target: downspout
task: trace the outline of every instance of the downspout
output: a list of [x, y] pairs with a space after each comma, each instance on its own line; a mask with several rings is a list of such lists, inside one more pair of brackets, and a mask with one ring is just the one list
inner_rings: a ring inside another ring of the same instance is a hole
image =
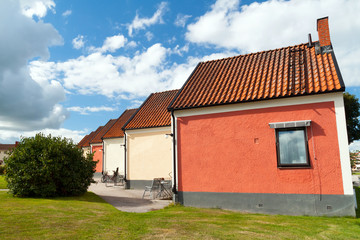
[[124, 146], [123, 144], [124, 148], [124, 176], [125, 188], [127, 185], [127, 137], [126, 139], [127, 134], [125, 132], [124, 135]]
[[105, 161], [105, 147], [103, 139], [102, 140], [102, 153], [103, 157], [102, 162], [102, 171], [104, 171]]
[[173, 132], [172, 130], [173, 136], [173, 179], [174, 177], [172, 192], [175, 194], [179, 193], [177, 191], [176, 185], [177, 183], [177, 173], [176, 156], [176, 142], [175, 123], [176, 125], [175, 119], [174, 112], [173, 110], [171, 111], [173, 126]]

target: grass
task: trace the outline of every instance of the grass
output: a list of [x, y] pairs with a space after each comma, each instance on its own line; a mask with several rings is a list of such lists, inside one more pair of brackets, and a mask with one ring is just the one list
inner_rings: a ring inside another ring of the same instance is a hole
[[[0, 192], [0, 233], [1, 239], [357, 239], [360, 235], [360, 219], [350, 218], [269, 215], [240, 213], [216, 209], [206, 209], [186, 207], [174, 205], [161, 210], [144, 213], [127, 213], [119, 211], [92, 193], [87, 193], [83, 196], [77, 197], [47, 199], [27, 198], [15, 198], [5, 192]], [[360, 189], [356, 188], [357, 192], [360, 195]]]
[[7, 187], [7, 182], [5, 180], [5, 176], [4, 175], [0, 175], [0, 189], [6, 189]]
[[356, 210], [356, 217], [359, 218], [360, 218], [360, 187], [354, 187], [356, 196], [357, 203], [357, 207], [358, 207]]
[[352, 172], [352, 175], [360, 175], [360, 172]]

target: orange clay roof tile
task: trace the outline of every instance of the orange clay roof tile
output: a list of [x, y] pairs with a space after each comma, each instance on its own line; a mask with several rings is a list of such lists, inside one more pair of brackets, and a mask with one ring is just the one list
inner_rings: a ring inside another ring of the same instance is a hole
[[79, 143], [77, 145], [80, 149], [82, 146], [89, 136], [90, 135], [85, 135], [81, 141], [79, 141]]
[[[96, 131], [92, 131], [89, 135], [85, 136], [83, 140], [81, 141], [80, 142], [78, 145], [80, 147], [90, 147], [90, 142], [94, 137], [96, 133]], [[81, 143], [81, 145], [79, 144]]]
[[102, 138], [111, 127], [113, 126], [117, 119], [113, 119], [109, 120], [105, 126], [101, 127], [101, 128], [90, 142], [90, 144], [102, 143]]
[[204, 62], [200, 62], [168, 108], [171, 109], [182, 109], [216, 105], [278, 98], [340, 91], [344, 91], [345, 87], [338, 69], [334, 53], [332, 52], [325, 52], [320, 54], [316, 54], [314, 44], [309, 47], [307, 43], [298, 45], [272, 50]]
[[170, 126], [171, 124], [171, 117], [170, 112], [167, 111], [167, 107], [171, 102], [179, 90], [172, 90], [168, 91], [156, 93], [152, 93], [145, 101], [124, 127], [124, 129], [135, 129], [155, 127]]
[[110, 138], [117, 138], [122, 137], [124, 136], [124, 132], [122, 129], [122, 128], [124, 125], [131, 117], [137, 110], [138, 109], [127, 109], [129, 110], [125, 110], [122, 115], [118, 118], [114, 124], [103, 137], [103, 139]]
[[16, 145], [14, 144], [0, 144], [0, 150], [9, 150], [13, 148], [15, 148]]

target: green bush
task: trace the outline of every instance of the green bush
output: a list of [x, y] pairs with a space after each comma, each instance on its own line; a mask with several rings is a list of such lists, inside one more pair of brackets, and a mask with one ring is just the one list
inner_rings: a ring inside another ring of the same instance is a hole
[[10, 156], [5, 159], [6, 167], [6, 173], [5, 177], [8, 183], [8, 187], [14, 196], [29, 197], [44, 197], [67, 196], [73, 196], [80, 195], [86, 192], [88, 187], [91, 183], [96, 164], [93, 160], [93, 155], [89, 155], [85, 158], [82, 154], [82, 150], [77, 147], [72, 141], [65, 138], [46, 136], [40, 133], [33, 137], [23, 138], [12, 152]]
[[5, 166], [4, 165], [0, 165], [0, 175], [3, 175], [5, 172]]

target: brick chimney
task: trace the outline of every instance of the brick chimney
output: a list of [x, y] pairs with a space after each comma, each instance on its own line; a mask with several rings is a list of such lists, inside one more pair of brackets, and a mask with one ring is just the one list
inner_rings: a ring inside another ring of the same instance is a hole
[[317, 28], [319, 39], [320, 47], [326, 46], [330, 46], [331, 44], [329, 28], [328, 21], [328, 17], [324, 17], [324, 18], [317, 19]]

